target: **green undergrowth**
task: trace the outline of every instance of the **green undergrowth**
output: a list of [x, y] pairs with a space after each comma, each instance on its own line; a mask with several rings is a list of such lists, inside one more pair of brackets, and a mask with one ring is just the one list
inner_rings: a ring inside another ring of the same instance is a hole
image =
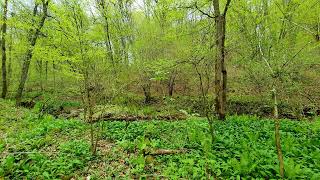
[[[0, 101], [0, 178], [11, 179], [65, 179], [85, 177], [89, 176], [93, 179], [109, 179], [113, 177], [123, 179], [141, 178], [190, 179], [279, 179], [278, 161], [274, 144], [273, 121], [266, 119], [261, 120], [255, 117], [241, 116], [233, 116], [222, 122], [214, 121], [215, 136], [214, 144], [212, 147], [206, 119], [201, 118], [190, 118], [184, 121], [157, 121], [121, 122], [109, 122], [97, 123], [95, 129], [97, 134], [102, 135], [98, 145], [98, 153], [94, 157], [90, 151], [90, 140], [89, 125], [79, 120], [68, 120], [56, 119], [48, 115], [40, 117], [28, 110], [14, 108], [13, 103]], [[320, 179], [320, 119], [311, 122], [307, 121], [299, 121], [281, 120], [282, 145], [285, 164], [285, 179]], [[158, 149], [176, 150], [183, 149], [187, 151], [172, 155], [153, 156], [145, 154]]]

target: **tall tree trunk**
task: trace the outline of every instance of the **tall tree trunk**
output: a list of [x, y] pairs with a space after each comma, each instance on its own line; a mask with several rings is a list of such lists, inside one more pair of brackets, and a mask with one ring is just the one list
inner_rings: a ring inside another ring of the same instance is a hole
[[[33, 54], [33, 51], [36, 44], [37, 40], [40, 35], [40, 32], [44, 24], [47, 17], [49, 1], [51, 0], [42, 0], [42, 4], [43, 10], [39, 23], [34, 25], [37, 28], [31, 28], [29, 31], [29, 36], [28, 40], [29, 46], [26, 56], [23, 63], [20, 81], [19, 84], [16, 95], [16, 105], [19, 106], [21, 102], [23, 90], [24, 90], [25, 85], [28, 75], [29, 69]], [[38, 5], [36, 1], [35, 7], [33, 13], [33, 18], [37, 19], [38, 9]]]
[[4, 3], [3, 12], [3, 16], [2, 21], [3, 19], [2, 32], [2, 39], [1, 43], [2, 55], [2, 92], [1, 97], [4, 98], [6, 97], [8, 88], [7, 85], [7, 76], [6, 59], [7, 61], [6, 52], [6, 40], [7, 26], [7, 22], [8, 0], [5, 0]]
[[220, 120], [224, 120], [226, 115], [226, 110], [227, 90], [227, 72], [225, 64], [225, 45], [226, 23], [226, 16], [231, 0], [228, 0], [225, 6], [225, 8], [222, 14], [220, 12], [220, 5], [219, 0], [213, 0], [214, 12], [215, 23], [216, 29], [215, 35], [216, 41], [216, 49], [215, 70], [215, 84], [216, 98], [215, 109]]
[[217, 94], [216, 97], [216, 110], [218, 114], [218, 118], [221, 120], [225, 120], [226, 110], [226, 89], [227, 83], [226, 81], [227, 73], [225, 65], [225, 17], [221, 15], [219, 15], [216, 19], [216, 55], [215, 70], [216, 80], [215, 89]]

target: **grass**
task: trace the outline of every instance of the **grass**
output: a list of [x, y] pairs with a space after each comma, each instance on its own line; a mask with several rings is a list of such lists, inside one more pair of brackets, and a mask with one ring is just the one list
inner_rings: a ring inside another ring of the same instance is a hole
[[[65, 179], [85, 177], [89, 176], [93, 179], [108, 179], [112, 177], [125, 179], [154, 177], [172, 179], [250, 179], [254, 178], [261, 179], [279, 179], [278, 164], [274, 143], [273, 120], [261, 119], [255, 117], [239, 116], [230, 117], [224, 122], [215, 121], [214, 125], [215, 131], [215, 142], [212, 148], [206, 120], [201, 118], [191, 118], [185, 121], [167, 122], [163, 121], [137, 122], [128, 123], [124, 122], [106, 122], [96, 125], [96, 129], [102, 137], [98, 144], [98, 153], [95, 157], [90, 154], [89, 125], [79, 120], [68, 120], [56, 119], [48, 115], [38, 120], [38, 115], [29, 110], [13, 108], [13, 103], [0, 101], [0, 178], [11, 179]], [[282, 145], [285, 162], [285, 175], [287, 179], [320, 179], [320, 119], [311, 122], [307, 121], [299, 121], [281, 120]], [[159, 156], [144, 155], [144, 152], [159, 149], [188, 149], [187, 153]]]

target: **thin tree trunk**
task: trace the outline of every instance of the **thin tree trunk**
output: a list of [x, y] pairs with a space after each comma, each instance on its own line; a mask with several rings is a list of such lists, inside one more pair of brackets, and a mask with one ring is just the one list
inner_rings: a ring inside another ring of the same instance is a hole
[[47, 89], [48, 83], [48, 61], [46, 61], [45, 64], [45, 83]]
[[114, 69], [114, 71], [116, 71], [115, 68], [116, 68], [115, 66], [115, 62], [113, 52], [111, 40], [110, 33], [110, 29], [108, 19], [109, 18], [105, 17], [105, 24], [106, 22], [105, 26], [106, 38], [106, 42], [108, 50], [108, 54], [111, 61], [112, 65]]
[[[200, 93], [201, 91], [202, 103], [203, 109], [209, 125], [209, 129], [211, 137], [211, 142], [213, 147], [214, 143], [214, 131], [213, 122], [213, 118], [210, 113], [210, 108], [211, 110], [210, 104], [208, 100], [208, 91], [204, 89], [204, 84], [202, 79], [202, 75], [198, 69], [196, 65], [195, 64], [195, 69], [198, 75], [199, 79]], [[206, 75], [208, 75], [207, 73]], [[209, 81], [208, 82], [209, 84]]]
[[86, 100], [87, 100], [86, 104], [87, 108], [86, 108], [88, 112], [87, 122], [90, 123], [90, 128], [91, 146], [91, 150], [94, 156], [96, 153], [96, 144], [94, 138], [94, 130], [93, 113], [93, 107], [91, 94], [91, 90], [88, 79], [89, 75], [88, 74], [88, 70], [86, 69], [84, 80], [85, 89], [86, 93]]
[[40, 89], [42, 93], [43, 91], [43, 60], [39, 60], [38, 62], [39, 70], [39, 77]]
[[175, 83], [176, 76], [176, 72], [175, 70], [171, 76], [170, 76], [168, 84], [168, 93], [169, 97], [172, 97], [173, 95]]
[[[33, 51], [36, 44], [37, 40], [40, 35], [40, 32], [44, 24], [47, 17], [49, 1], [51, 0], [44, 1], [46, 0], [42, 0], [43, 7], [43, 11], [39, 24], [35, 25], [36, 26], [35, 31], [32, 27], [30, 30], [28, 34], [29, 34], [28, 43], [29, 41], [29, 48], [28, 48], [26, 56], [23, 62], [23, 64], [20, 81], [17, 91], [16, 96], [16, 105], [19, 106], [21, 102], [22, 98], [22, 95], [25, 85], [28, 75], [29, 69], [33, 54]], [[33, 15], [34, 17], [32, 18], [36, 18], [38, 10], [37, 11], [38, 5], [36, 2]]]
[[8, 54], [9, 52], [8, 63], [8, 74], [7, 83], [7, 87], [10, 87], [12, 75], [12, 36], [11, 36], [9, 44], [9, 47], [8, 52], [9, 50]]
[[53, 92], [56, 92], [56, 65], [54, 60], [52, 65], [53, 71]]
[[277, 94], [276, 90], [274, 88], [272, 91], [272, 94], [274, 102], [274, 116], [275, 132], [275, 136], [276, 144], [277, 154], [279, 162], [279, 164], [280, 174], [283, 179], [284, 175], [284, 164], [282, 151], [281, 144], [280, 124], [280, 123], [278, 111]]
[[2, 21], [3, 19], [2, 34], [1, 48], [2, 50], [2, 92], [1, 97], [4, 98], [6, 97], [8, 88], [7, 83], [7, 76], [6, 59], [7, 61], [6, 52], [6, 40], [7, 26], [7, 22], [8, 0], [5, 0], [4, 3], [3, 12], [3, 16]]
[[104, 19], [105, 40], [105, 43], [107, 47], [107, 53], [111, 61], [113, 68], [115, 75], [116, 73], [115, 60], [112, 47], [111, 37], [110, 32], [109, 21], [108, 17], [106, 13], [107, 9], [107, 6], [104, 0], [98, 1], [100, 0], [97, 0], [98, 7], [99, 5], [100, 7], [100, 12]]

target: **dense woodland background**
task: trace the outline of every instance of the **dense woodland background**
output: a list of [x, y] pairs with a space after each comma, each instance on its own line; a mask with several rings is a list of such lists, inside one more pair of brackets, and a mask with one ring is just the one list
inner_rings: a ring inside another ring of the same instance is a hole
[[[113, 140], [118, 141], [117, 131], [113, 129], [121, 126], [127, 131], [129, 121], [150, 120], [184, 120], [190, 117], [204, 118], [209, 124], [208, 129], [203, 130], [204, 126], [198, 127], [196, 121], [187, 122], [197, 131], [209, 131], [211, 146], [219, 145], [219, 129], [226, 128], [225, 124], [221, 126], [215, 123], [216, 119], [224, 120], [228, 117], [237, 119], [235, 115], [253, 115], [254, 119], [259, 118], [275, 118], [275, 138], [270, 140], [271, 144], [275, 142], [280, 168], [264, 175], [251, 173], [257, 171], [255, 166], [240, 172], [241, 177], [296, 177], [282, 166], [290, 167], [286, 160], [287, 152], [285, 149], [283, 162], [280, 139], [280, 118], [299, 120], [307, 119], [318, 122], [315, 118], [320, 115], [320, 0], [314, 0], [156, 0], [1, 0], [1, 54], [2, 60], [1, 77], [1, 91], [2, 117], [11, 117], [10, 112], [17, 111], [22, 107], [31, 109], [37, 119], [46, 118], [48, 114], [55, 118], [66, 119], [79, 118], [89, 124], [80, 125], [72, 120], [66, 127], [90, 129], [91, 152], [96, 153], [101, 147], [98, 141], [103, 139], [104, 135], [96, 135], [104, 132], [101, 120], [127, 121], [123, 124], [107, 124]], [[195, 177], [205, 176], [218, 178], [222, 172], [222, 177], [236, 177], [239, 173], [233, 174], [226, 170], [212, 171], [202, 167], [206, 173]], [[315, 175], [310, 171], [299, 178], [316, 177], [320, 174], [319, 167], [309, 167]], [[20, 177], [13, 172], [5, 172], [5, 165], [0, 176]], [[44, 120], [36, 126], [47, 126], [51, 120]], [[145, 168], [137, 170], [136, 174], [150, 172]], [[178, 178], [191, 178], [190, 173], [183, 174]], [[142, 146], [149, 146], [151, 142], [143, 140]], [[245, 130], [248, 122], [239, 121]], [[167, 150], [168, 154], [185, 152]], [[253, 120], [254, 127], [261, 127], [259, 123]], [[28, 119], [25, 124], [34, 124], [33, 120]], [[148, 132], [149, 125], [144, 126], [144, 133]], [[8, 123], [7, 119], [3, 118], [2, 125]], [[230, 126], [237, 127], [232, 119]], [[211, 159], [211, 152], [204, 157]], [[11, 116], [19, 119], [20, 115], [16, 114]], [[302, 124], [302, 129], [311, 126]], [[308, 142], [316, 143], [311, 137]], [[308, 149], [308, 153], [317, 151]]]
[[[44, 12], [42, 1], [16, 1], [9, 1], [7, 18], [7, 30], [5, 34], [8, 98], [16, 97], [22, 83], [23, 66], [29, 64], [23, 89], [23, 97], [33, 97], [37, 93], [45, 93], [62, 98], [80, 99], [85, 90], [85, 79], [95, 92], [95, 100], [99, 103], [130, 101], [144, 101], [148, 103], [162, 101], [164, 97], [182, 98], [187, 96], [196, 101], [201, 95], [202, 90], [211, 97], [215, 96], [214, 84], [215, 42], [215, 27], [212, 2], [208, 1], [120, 1], [48, 1], [48, 12]], [[302, 1], [296, 0], [270, 1], [236, 1], [231, 4], [226, 19], [226, 37], [225, 58], [228, 75], [227, 91], [229, 100], [239, 102], [255, 101], [267, 105], [273, 85], [277, 88], [279, 101], [301, 110], [305, 106], [319, 107], [320, 98], [319, 85], [319, 36], [320, 32], [319, 1], [315, 0]]]

